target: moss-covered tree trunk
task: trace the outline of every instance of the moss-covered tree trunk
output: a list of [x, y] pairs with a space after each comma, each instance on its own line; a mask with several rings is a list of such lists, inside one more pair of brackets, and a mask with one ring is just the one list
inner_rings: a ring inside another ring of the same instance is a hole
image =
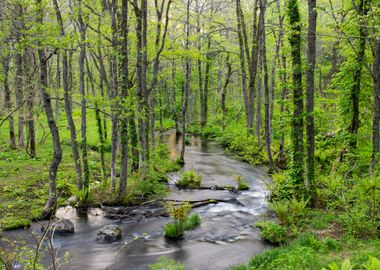
[[302, 81], [301, 58], [301, 26], [299, 9], [297, 0], [289, 0], [287, 8], [288, 8], [287, 13], [289, 19], [291, 31], [290, 38], [292, 65], [292, 78], [293, 100], [294, 110], [292, 120], [292, 153], [291, 176], [297, 188], [301, 188], [304, 184], [304, 126], [303, 115], [304, 111]]

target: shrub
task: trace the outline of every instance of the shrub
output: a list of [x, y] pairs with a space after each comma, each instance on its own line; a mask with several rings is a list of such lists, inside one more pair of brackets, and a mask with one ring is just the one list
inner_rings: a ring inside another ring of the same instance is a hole
[[193, 229], [200, 224], [200, 216], [196, 213], [189, 216], [188, 215], [191, 209], [191, 204], [187, 202], [179, 204], [173, 203], [169, 203], [165, 206], [170, 216], [173, 220], [173, 222], [166, 224], [164, 228], [164, 236], [171, 239], [180, 239], [183, 237], [185, 230], [189, 230]]
[[201, 220], [201, 219], [198, 213], [195, 213], [188, 216], [185, 226], [186, 231], [187, 230], [191, 230], [195, 228], [200, 224]]
[[195, 172], [197, 171], [191, 170], [189, 171], [184, 171], [180, 178], [176, 184], [178, 187], [183, 188], [191, 188], [189, 189], [199, 188], [201, 185], [202, 177]]
[[249, 190], [249, 185], [247, 181], [242, 176], [238, 175], [235, 179], [235, 181], [236, 181], [238, 185], [237, 189], [240, 190]]
[[282, 244], [286, 241], [287, 237], [287, 233], [286, 229], [278, 224], [271, 222], [265, 221], [267, 222], [260, 222], [256, 223], [256, 227], [257, 227], [261, 229], [260, 236], [266, 241], [272, 244], [277, 245]]
[[164, 226], [164, 235], [166, 238], [173, 239], [177, 240], [182, 238], [184, 234], [185, 228], [184, 229], [184, 224], [180, 222], [175, 222], [173, 223], [169, 223]]

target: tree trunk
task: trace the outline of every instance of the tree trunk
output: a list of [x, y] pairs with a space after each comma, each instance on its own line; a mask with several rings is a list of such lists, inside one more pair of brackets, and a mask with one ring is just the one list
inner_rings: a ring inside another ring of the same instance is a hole
[[314, 156], [315, 148], [314, 113], [314, 105], [315, 79], [314, 75], [316, 59], [316, 23], [317, 17], [316, 4], [316, 0], [308, 0], [308, 49], [307, 53], [308, 59], [308, 65], [306, 73], [306, 81], [307, 79], [306, 88], [306, 138], [307, 142], [306, 147], [307, 151], [306, 162], [306, 169], [307, 181], [312, 199], [314, 203], [316, 199], [315, 174], [315, 168]]
[[112, 32], [112, 41], [111, 45], [113, 50], [111, 57], [111, 62], [110, 66], [112, 74], [112, 83], [111, 100], [112, 98], [111, 107], [111, 112], [112, 116], [111, 123], [112, 127], [111, 144], [111, 190], [116, 190], [116, 177], [117, 173], [116, 168], [117, 155], [118, 143], [119, 121], [118, 117], [119, 111], [119, 105], [117, 100], [118, 94], [118, 71], [117, 58], [116, 53], [118, 49], [117, 46], [118, 33], [116, 17], [117, 15], [117, 7], [116, 0], [112, 0], [112, 3], [110, 7], [111, 24]]
[[205, 73], [205, 77], [203, 95], [204, 96], [200, 98], [204, 101], [200, 104], [202, 104], [202, 108], [201, 113], [202, 111], [201, 120], [201, 126], [204, 127], [207, 125], [208, 105], [208, 94], [209, 90], [210, 72], [212, 58], [211, 55], [211, 34], [209, 34], [208, 38], [207, 47], [206, 62]]
[[360, 0], [359, 6], [356, 6], [356, 10], [358, 14], [361, 18], [360, 20], [359, 33], [359, 43], [358, 50], [356, 58], [356, 63], [354, 72], [353, 83], [351, 90], [352, 113], [352, 117], [351, 122], [349, 128], [350, 134], [351, 132], [350, 146], [353, 150], [357, 148], [357, 136], [360, 123], [359, 120], [359, 105], [361, 85], [362, 68], [364, 64], [365, 50], [367, 34], [367, 27], [362, 19], [367, 15], [368, 9], [370, 7], [367, 7], [368, 4], [366, 0]]
[[[37, 44], [39, 45], [38, 49], [40, 69], [40, 84], [43, 101], [48, 124], [52, 136], [53, 146], [53, 158], [49, 170], [49, 197], [47, 202], [43, 210], [43, 216], [48, 217], [54, 214], [57, 204], [57, 193], [56, 184], [57, 172], [62, 159], [62, 152], [60, 138], [58, 129], [56, 123], [54, 119], [54, 115], [51, 102], [51, 98], [47, 90], [47, 61], [45, 53], [45, 49], [42, 44]], [[36, 11], [37, 13], [36, 19], [38, 24], [43, 25], [43, 11], [42, 0], [37, 0], [37, 7]]]
[[138, 1], [134, 0], [134, 9], [137, 20], [136, 25], [137, 49], [136, 69], [137, 97], [138, 126], [139, 139], [141, 150], [140, 152], [142, 165], [145, 166], [149, 158], [149, 133], [148, 126], [149, 128], [148, 98], [148, 91], [146, 85], [147, 57], [147, 40], [146, 42], [147, 34], [147, 0], [141, 0], [141, 8], [138, 7]]
[[[190, 94], [190, 81], [191, 63], [189, 58], [187, 55], [185, 62], [185, 85], [183, 101], [182, 116], [182, 145], [181, 150], [180, 161], [183, 165], [184, 163], [185, 148], [186, 142], [186, 123], [187, 113], [188, 101]], [[190, 24], [190, 4], [191, 0], [187, 0], [186, 22], [186, 33], [185, 50], [189, 50]]]
[[265, 132], [266, 150], [268, 158], [269, 166], [272, 170], [274, 167], [273, 160], [271, 151], [270, 120], [271, 122], [270, 115], [270, 98], [268, 78], [268, 71], [266, 53], [266, 41], [265, 20], [265, 16], [267, 0], [260, 0], [260, 22], [259, 24], [261, 28], [262, 53], [262, 57], [264, 74], [264, 82], [265, 104]]
[[304, 144], [303, 125], [303, 98], [302, 81], [301, 58], [301, 27], [299, 9], [297, 0], [289, 0], [287, 13], [289, 18], [291, 30], [290, 40], [292, 61], [292, 70], [293, 92], [293, 100], [294, 110], [292, 120], [292, 159], [291, 176], [297, 188], [302, 189], [304, 184], [304, 149], [303, 142]]
[[226, 101], [227, 89], [230, 82], [230, 79], [232, 75], [232, 65], [230, 61], [230, 53], [228, 53], [226, 59], [227, 70], [226, 79], [223, 87], [221, 93], [221, 106], [223, 113], [223, 121], [222, 119], [223, 127], [223, 131], [227, 123], [226, 122], [227, 112], [228, 110], [226, 106]]
[[[11, 100], [9, 82], [9, 57], [5, 57], [2, 64], [3, 68], [3, 75], [4, 77], [3, 82], [4, 90], [5, 106], [8, 114], [12, 113], [11, 112], [12, 104]], [[16, 147], [15, 136], [14, 123], [14, 119], [13, 115], [10, 115], [8, 119], [9, 125], [9, 144], [10, 148], [15, 149]]]
[[[22, 59], [22, 55], [18, 52], [15, 57], [16, 70], [15, 75], [15, 84], [14, 82], [15, 87], [16, 101], [16, 107], [20, 106], [23, 102], [24, 97], [23, 90], [23, 80]], [[23, 148], [24, 144], [24, 121], [25, 123], [24, 116], [24, 109], [21, 107], [18, 112], [18, 146]]]
[[240, 13], [241, 8], [240, 7], [240, 0], [236, 0], [236, 10], [237, 24], [237, 28], [239, 44], [239, 55], [240, 61], [241, 77], [241, 81], [244, 99], [245, 110], [246, 120], [246, 125], [248, 129], [249, 127], [249, 106], [247, 88], [247, 82], [246, 67], [244, 51], [244, 46], [242, 30], [242, 25]]
[[[76, 135], [76, 130], [74, 121], [72, 115], [72, 108], [70, 91], [69, 86], [69, 69], [67, 55], [67, 50], [65, 49], [62, 53], [62, 68], [64, 95], [65, 111], [70, 133], [71, 144], [74, 163], [76, 174], [76, 183], [78, 189], [82, 189], [83, 184], [82, 181], [82, 174], [81, 163], [77, 140]], [[60, 31], [61, 37], [65, 37], [65, 34], [63, 21], [59, 7], [58, 0], [53, 0], [57, 20], [60, 26]], [[61, 72], [57, 70], [58, 73]]]
[[86, 27], [83, 20], [82, 13], [82, 0], [78, 0], [78, 18], [79, 30], [81, 39], [80, 43], [79, 66], [79, 88], [81, 96], [81, 145], [82, 151], [83, 173], [84, 173], [83, 180], [83, 188], [86, 192], [86, 198], [87, 200], [89, 185], [89, 170], [88, 163], [87, 140], [87, 104], [85, 88], [85, 72], [84, 68], [85, 63], [86, 47], [85, 41], [86, 37]]
[[376, 45], [374, 59], [375, 59], [373, 67], [374, 83], [374, 102], [373, 117], [372, 134], [373, 132], [372, 141], [372, 149], [371, 170], [371, 174], [373, 169], [377, 164], [377, 156], [380, 150], [379, 134], [380, 118], [380, 36], [378, 36], [376, 41]]
[[34, 106], [34, 102], [36, 91], [33, 83], [34, 75], [34, 69], [31, 67], [35, 66], [34, 60], [34, 56], [33, 52], [28, 53], [27, 49], [23, 57], [23, 64], [24, 64], [23, 68], [26, 79], [26, 85], [28, 85], [27, 92], [27, 110], [26, 123], [28, 135], [27, 136], [27, 145], [26, 150], [31, 158], [36, 158], [36, 140], [35, 125], [33, 112]]
[[122, 0], [121, 23], [121, 31], [122, 35], [121, 40], [121, 50], [120, 54], [121, 70], [121, 91], [120, 95], [121, 105], [120, 128], [121, 150], [120, 172], [119, 193], [119, 197], [122, 198], [124, 197], [127, 191], [127, 184], [128, 162], [128, 112], [131, 110], [127, 107], [129, 105], [127, 101], [129, 88], [129, 76], [128, 65], [129, 61], [128, 48], [128, 0]]

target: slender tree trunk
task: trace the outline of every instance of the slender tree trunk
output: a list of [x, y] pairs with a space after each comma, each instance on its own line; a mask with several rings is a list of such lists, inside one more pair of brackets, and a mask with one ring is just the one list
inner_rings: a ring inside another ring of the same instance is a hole
[[226, 104], [226, 98], [228, 85], [229, 85], [232, 74], [232, 65], [230, 61], [230, 53], [228, 53], [226, 59], [227, 70], [226, 79], [223, 87], [221, 93], [221, 105], [223, 113], [223, 129], [225, 128], [226, 124], [226, 119], [228, 110]]
[[265, 0], [260, 0], [260, 21], [261, 33], [262, 39], [261, 37], [262, 45], [262, 56], [264, 75], [264, 82], [265, 104], [265, 132], [266, 150], [268, 158], [269, 165], [272, 170], [274, 167], [273, 160], [271, 150], [271, 143], [270, 120], [271, 122], [270, 115], [270, 98], [268, 71], [266, 53], [266, 41], [265, 20], [265, 16], [267, 1]]
[[117, 100], [118, 94], [118, 73], [117, 56], [116, 54], [118, 49], [117, 46], [118, 33], [116, 16], [117, 16], [117, 0], [112, 0], [112, 3], [110, 7], [111, 22], [112, 34], [112, 48], [113, 50], [111, 58], [112, 84], [112, 89], [111, 96], [112, 100], [111, 105], [112, 118], [111, 120], [112, 124], [111, 147], [111, 190], [116, 190], [116, 177], [117, 173], [116, 168], [117, 155], [118, 143], [119, 121], [118, 117], [119, 111], [119, 105]]
[[206, 61], [205, 74], [205, 78], [203, 95], [204, 96], [200, 98], [203, 100], [202, 104], [202, 108], [201, 113], [202, 111], [201, 120], [201, 126], [203, 127], [207, 125], [208, 105], [208, 98], [210, 75], [211, 61], [211, 35], [210, 33], [208, 37], [207, 48]]
[[288, 0], [288, 9], [287, 11], [289, 18], [291, 30], [290, 40], [292, 60], [293, 100], [294, 110], [292, 120], [292, 160], [291, 175], [296, 187], [302, 189], [304, 184], [304, 148], [303, 144], [304, 142], [303, 111], [304, 113], [303, 104], [302, 75], [301, 64], [301, 27], [299, 9], [297, 0]]
[[[48, 217], [54, 214], [57, 204], [57, 191], [56, 184], [57, 172], [62, 159], [62, 152], [60, 138], [58, 129], [56, 123], [54, 119], [54, 115], [51, 102], [51, 98], [47, 90], [47, 61], [45, 53], [45, 48], [39, 43], [38, 51], [40, 68], [40, 84], [43, 101], [48, 124], [52, 136], [53, 146], [53, 158], [49, 170], [49, 197], [47, 202], [43, 210], [43, 216]], [[36, 19], [38, 24], [43, 25], [43, 11], [42, 0], [36, 0], [36, 10], [37, 14]]]
[[[190, 80], [191, 64], [190, 60], [187, 56], [185, 62], [185, 88], [183, 100], [182, 117], [182, 145], [180, 159], [181, 163], [184, 164], [185, 147], [186, 141], [185, 143], [186, 137], [186, 122], [188, 105], [188, 101], [190, 94]], [[186, 33], [185, 50], [189, 50], [190, 24], [190, 4], [191, 0], [187, 0], [186, 22]]]
[[[257, 82], [257, 96], [256, 115], [256, 136], [259, 144], [261, 145], [261, 121], [262, 97], [262, 92], [263, 86], [262, 81], [263, 83], [262, 76], [263, 78], [262, 73], [262, 54], [261, 56], [260, 54], [258, 63]], [[262, 46], [261, 44], [260, 47]]]
[[[64, 94], [65, 111], [70, 133], [71, 144], [75, 170], [76, 172], [76, 183], [78, 189], [82, 189], [83, 184], [82, 181], [82, 173], [80, 156], [78, 146], [75, 124], [72, 115], [72, 108], [70, 91], [69, 86], [69, 65], [67, 57], [67, 50], [65, 49], [62, 53], [62, 71]], [[60, 33], [63, 38], [65, 33], [63, 21], [59, 7], [58, 0], [53, 0], [54, 7], [56, 12], [56, 17], [58, 22], [60, 26]], [[57, 74], [61, 71], [57, 69]]]
[[[18, 107], [24, 102], [23, 85], [23, 67], [22, 54], [20, 51], [16, 51], [15, 60], [15, 71], [14, 84], [16, 100], [16, 106]], [[22, 106], [18, 111], [18, 147], [24, 147], [25, 136], [24, 133], [25, 120], [24, 115], [24, 110]], [[15, 38], [17, 43], [21, 42], [21, 36], [22, 24], [21, 19], [23, 12], [21, 4], [17, 4], [16, 7], [19, 18], [15, 19], [15, 26], [14, 24], [15, 32]]]
[[[9, 81], [9, 57], [7, 57], [3, 59], [2, 67], [3, 65], [3, 75], [4, 77], [3, 82], [4, 90], [5, 106], [7, 110], [7, 113], [11, 113], [12, 105], [10, 92]], [[13, 115], [10, 115], [8, 119], [9, 127], [9, 144], [10, 148], [15, 149], [16, 147], [15, 136], [14, 123], [14, 119]]]
[[135, 14], [137, 19], [136, 26], [137, 48], [136, 70], [137, 98], [138, 126], [139, 141], [141, 149], [140, 153], [142, 165], [145, 166], [149, 158], [149, 133], [148, 126], [149, 128], [148, 98], [148, 91], [146, 85], [147, 57], [146, 35], [147, 33], [147, 0], [141, 0], [141, 8], [138, 7], [138, 1], [134, 0], [134, 6]]
[[86, 27], [83, 20], [82, 13], [82, 0], [78, 0], [78, 18], [79, 30], [81, 38], [79, 60], [79, 88], [81, 96], [81, 145], [82, 151], [83, 173], [84, 173], [83, 178], [83, 189], [87, 191], [86, 194], [86, 199], [88, 195], [89, 183], [89, 168], [88, 163], [87, 140], [87, 103], [85, 87], [85, 69], [84, 71], [85, 66], [86, 44], [85, 45], [86, 39]]
[[120, 171], [119, 194], [120, 199], [125, 196], [127, 189], [128, 158], [128, 117], [127, 115], [130, 110], [127, 105], [129, 105], [127, 101], [129, 88], [129, 78], [128, 65], [129, 61], [128, 48], [128, 0], [122, 0], [121, 23], [121, 30], [122, 34], [121, 41], [121, 51], [120, 55], [121, 69], [121, 91], [120, 95], [121, 105], [120, 130], [121, 144], [121, 152]]
[[380, 150], [379, 134], [380, 122], [380, 36], [378, 36], [376, 41], [376, 45], [374, 59], [375, 59], [373, 67], [374, 83], [374, 102], [373, 117], [372, 134], [373, 132], [372, 139], [372, 152], [371, 167], [370, 172], [372, 173], [373, 168], [377, 165], [377, 156]]
[[239, 44], [239, 56], [240, 60], [241, 78], [242, 89], [243, 91], [245, 109], [246, 121], [247, 128], [249, 128], [249, 116], [250, 118], [249, 111], [248, 93], [247, 90], [247, 82], [246, 67], [244, 51], [244, 46], [242, 30], [242, 25], [240, 13], [241, 11], [240, 4], [240, 0], [236, 0], [236, 10], [237, 24], [237, 28]]
[[308, 65], [306, 73], [306, 77], [307, 81], [306, 86], [306, 134], [307, 145], [306, 148], [307, 152], [306, 161], [307, 181], [312, 199], [314, 203], [316, 199], [315, 174], [315, 168], [314, 156], [315, 148], [314, 113], [314, 106], [315, 78], [314, 71], [315, 73], [316, 53], [316, 23], [317, 17], [316, 4], [316, 0], [308, 0], [308, 45]]
[[[14, 82], [16, 98], [16, 105], [17, 107], [21, 105], [24, 101], [23, 102], [24, 97], [23, 90], [23, 80], [22, 57], [21, 53], [17, 53], [15, 57], [15, 63], [16, 67], [15, 76], [15, 82]], [[24, 144], [24, 137], [25, 139], [24, 130], [24, 126], [25, 122], [24, 115], [24, 109], [21, 107], [18, 111], [18, 146], [23, 148]]]
[[357, 136], [360, 123], [359, 120], [359, 104], [360, 98], [361, 84], [362, 68], [364, 64], [365, 51], [367, 34], [367, 27], [363, 21], [363, 17], [367, 15], [368, 10], [369, 0], [361, 0], [356, 8], [358, 15], [361, 17], [359, 29], [359, 41], [358, 50], [356, 58], [356, 63], [354, 72], [353, 83], [351, 90], [352, 113], [352, 117], [351, 122], [349, 128], [350, 134], [351, 132], [350, 146], [353, 150], [357, 148]]
[[31, 158], [36, 158], [36, 141], [35, 126], [33, 110], [34, 108], [34, 102], [36, 91], [33, 80], [34, 78], [34, 71], [32, 67], [35, 63], [33, 62], [34, 57], [33, 53], [28, 53], [26, 49], [23, 59], [23, 63], [24, 65], [23, 69], [25, 74], [26, 79], [27, 91], [27, 111], [26, 124], [28, 133], [27, 138], [27, 145], [26, 150], [29, 154]]
[[61, 74], [60, 59], [60, 55], [58, 54], [57, 53], [56, 71], [56, 93], [55, 114], [55, 118], [58, 123], [59, 119], [59, 110], [60, 110], [59, 106], [60, 100], [59, 95], [60, 97], [59, 93], [61, 86]]

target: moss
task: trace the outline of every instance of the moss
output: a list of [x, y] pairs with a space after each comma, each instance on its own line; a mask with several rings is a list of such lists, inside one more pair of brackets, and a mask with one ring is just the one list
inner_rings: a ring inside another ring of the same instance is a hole
[[1, 230], [7, 231], [8, 230], [12, 230], [21, 228], [25, 228], [30, 227], [30, 220], [26, 219], [20, 219], [13, 217], [9, 217], [0, 221], [0, 226]]

